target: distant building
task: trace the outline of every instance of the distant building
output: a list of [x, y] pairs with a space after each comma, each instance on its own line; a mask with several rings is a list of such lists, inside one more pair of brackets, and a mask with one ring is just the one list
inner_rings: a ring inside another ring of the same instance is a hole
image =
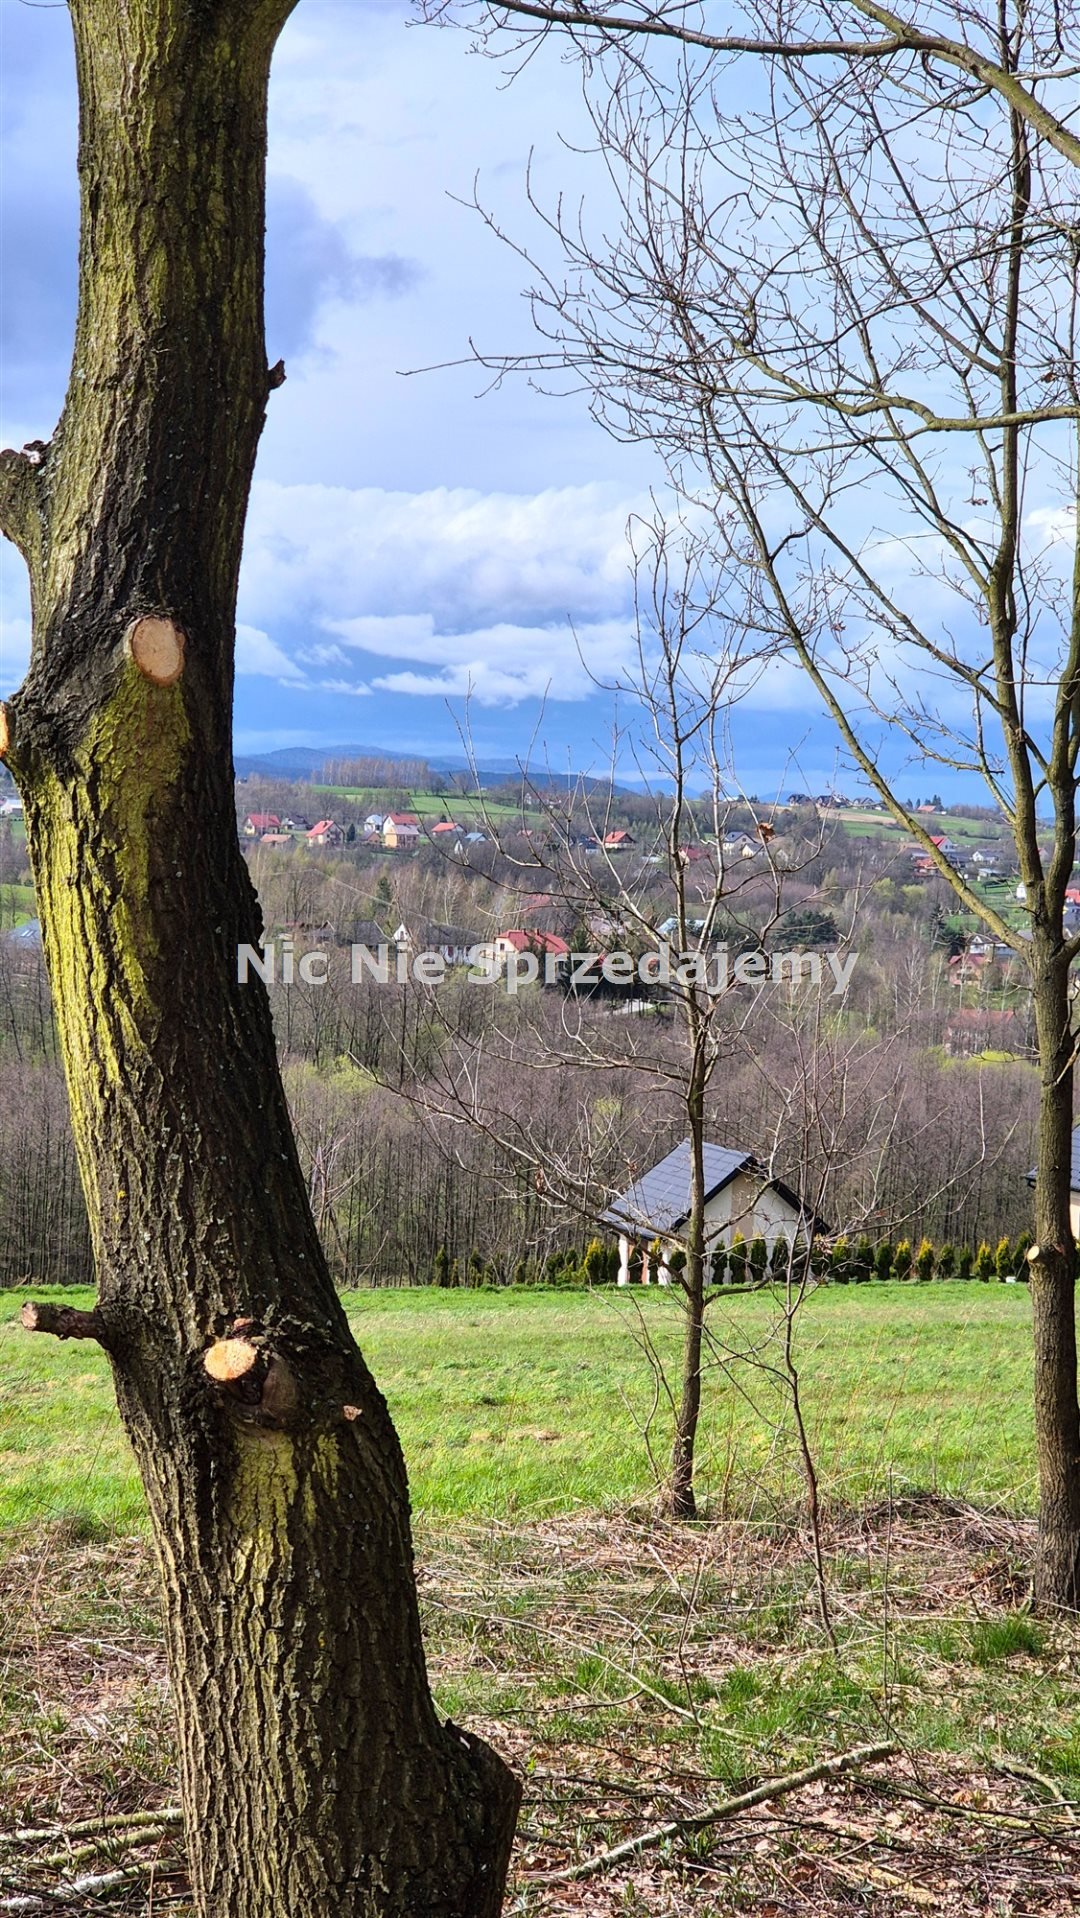
[[539, 961], [556, 960], [560, 974], [563, 969], [562, 962], [568, 960], [571, 951], [567, 941], [557, 934], [536, 928], [512, 928], [476, 945], [472, 963], [486, 967], [493, 972], [501, 970], [513, 956], [532, 952]]
[[384, 817], [382, 829], [383, 846], [393, 850], [411, 850], [416, 847], [420, 834], [419, 820], [413, 815], [401, 813], [390, 813]]
[[737, 832], [723, 836], [721, 844], [722, 854], [726, 857], [740, 857], [746, 859], [755, 857], [761, 849], [760, 842], [745, 832]]
[[1024, 1022], [1019, 1012], [1009, 1009], [980, 1008], [956, 1011], [947, 1020], [943, 1040], [943, 1049], [949, 1058], [979, 1057], [989, 1052], [1002, 1052], [1013, 1054], [1024, 1048]]
[[[822, 1224], [789, 1186], [770, 1177], [751, 1153], [708, 1143], [704, 1144], [706, 1253], [719, 1239], [729, 1243], [737, 1231], [748, 1242], [759, 1235], [771, 1247], [781, 1235], [792, 1241], [797, 1233]], [[690, 1144], [684, 1141], [619, 1196], [602, 1216], [603, 1222], [619, 1232], [620, 1261], [619, 1284], [629, 1284], [631, 1251], [640, 1251], [643, 1281], [648, 1284], [655, 1264], [660, 1284], [670, 1283], [670, 1257], [678, 1247], [690, 1213]], [[660, 1241], [659, 1258], [654, 1258], [652, 1247]]]
[[23, 922], [22, 924], [1, 934], [0, 938], [5, 944], [18, 950], [29, 951], [41, 950], [42, 944], [42, 928], [39, 920], [35, 918]]
[[256, 813], [247, 815], [243, 823], [242, 830], [244, 837], [259, 837], [268, 832], [279, 832], [281, 825], [280, 817], [275, 814], [271, 813]]
[[336, 847], [343, 844], [345, 835], [341, 826], [331, 819], [322, 819], [309, 829], [305, 836], [311, 845]]
[[475, 955], [486, 950], [481, 938], [473, 931], [457, 926], [424, 921], [414, 928], [403, 922], [393, 931], [392, 942], [399, 951], [417, 953], [438, 953], [449, 966], [472, 966], [475, 962]]

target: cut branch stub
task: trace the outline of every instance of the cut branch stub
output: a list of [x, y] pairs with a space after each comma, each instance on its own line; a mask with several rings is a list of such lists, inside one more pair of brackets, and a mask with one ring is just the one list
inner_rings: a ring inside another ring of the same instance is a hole
[[127, 652], [140, 672], [155, 685], [168, 686], [177, 680], [183, 670], [185, 635], [172, 619], [162, 616], [144, 616], [129, 625], [125, 638]]
[[245, 1339], [233, 1337], [218, 1341], [205, 1352], [203, 1359], [204, 1367], [210, 1377], [217, 1383], [227, 1386], [249, 1377], [259, 1364], [261, 1355], [258, 1348]]
[[287, 1422], [297, 1406], [298, 1394], [293, 1373], [284, 1361], [270, 1353], [259, 1339], [244, 1335], [253, 1322], [247, 1320], [234, 1323], [231, 1335], [215, 1342], [203, 1353], [203, 1366], [208, 1376], [220, 1390], [232, 1400], [245, 1418], [269, 1425], [281, 1425]]
[[6, 757], [11, 743], [11, 732], [7, 709], [4, 704], [0, 702], [0, 758]]
[[69, 1307], [29, 1301], [22, 1306], [20, 1321], [25, 1330], [50, 1334], [61, 1339], [73, 1338], [94, 1340], [104, 1346], [107, 1342], [105, 1322], [97, 1310], [88, 1312]]

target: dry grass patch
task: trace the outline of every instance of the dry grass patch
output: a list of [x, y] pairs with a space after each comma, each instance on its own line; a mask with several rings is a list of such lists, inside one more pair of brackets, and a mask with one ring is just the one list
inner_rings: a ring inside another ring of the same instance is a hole
[[[838, 1652], [822, 1638], [804, 1537], [780, 1522], [672, 1526], [641, 1516], [568, 1515], [519, 1529], [503, 1522], [423, 1529], [420, 1578], [434, 1682], [444, 1712], [486, 1734], [521, 1767], [526, 1792], [507, 1913], [523, 1918], [576, 1914], [805, 1915], [944, 1912], [967, 1918], [1064, 1918], [1080, 1899], [1080, 1622], [1037, 1622], [1026, 1610], [1030, 1525], [928, 1498], [841, 1515], [826, 1543]], [[144, 1541], [80, 1538], [56, 1527], [8, 1537], [0, 1561], [0, 1674], [0, 1908], [47, 1912], [186, 1913], [180, 1832], [161, 1810], [175, 1804], [174, 1762], [154, 1574]], [[762, 1781], [860, 1746], [896, 1743], [889, 1759], [818, 1781], [693, 1831], [686, 1826]], [[578, 1880], [565, 1876], [595, 1855], [668, 1823], [685, 1827], [631, 1859]], [[97, 1890], [70, 1890], [89, 1875]]]

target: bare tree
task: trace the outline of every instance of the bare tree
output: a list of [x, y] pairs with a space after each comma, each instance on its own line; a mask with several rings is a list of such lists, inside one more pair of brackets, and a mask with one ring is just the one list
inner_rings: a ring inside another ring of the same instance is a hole
[[[596, 1225], [617, 1189], [642, 1169], [590, 1105], [556, 1143], [537, 1123], [536, 1077], [566, 1066], [633, 1086], [628, 1098], [659, 1103], [657, 1139], [674, 1124], [687, 1149], [688, 1189], [686, 1219], [665, 1237], [664, 1282], [674, 1282], [685, 1305], [681, 1376], [672, 1396], [673, 1430], [670, 1468], [661, 1485], [663, 1505], [674, 1517], [695, 1517], [694, 1464], [700, 1414], [710, 1245], [706, 1213], [707, 1098], [719, 1067], [741, 1051], [740, 1031], [755, 1002], [730, 990], [741, 966], [767, 971], [770, 939], [782, 917], [785, 885], [796, 873], [772, 854], [773, 827], [765, 817], [756, 824], [750, 872], [742, 854], [747, 835], [732, 836], [731, 711], [759, 666], [752, 647], [731, 636], [717, 649], [714, 605], [703, 580], [699, 539], [657, 518], [630, 528], [636, 597], [636, 659], [612, 689], [633, 711], [616, 742], [611, 778], [597, 794], [554, 786], [535, 768], [523, 774], [523, 818], [544, 823], [501, 836], [518, 891], [556, 903], [566, 922], [604, 954], [580, 998], [568, 993], [557, 1021], [516, 1016], [478, 1032], [447, 1027], [451, 1042], [428, 1082], [408, 1088], [417, 1104], [482, 1130], [497, 1153], [532, 1176], [547, 1203]], [[648, 817], [633, 835], [610, 827], [618, 754], [632, 758], [645, 784]], [[489, 1095], [491, 1058], [515, 1064], [517, 1094], [493, 1110]], [[621, 989], [624, 1014], [616, 1024], [594, 1017], [591, 988]], [[672, 1016], [677, 1042], [668, 1045], [652, 1014]], [[539, 933], [524, 972], [539, 972], [545, 940]], [[807, 1253], [817, 1221], [813, 1205], [802, 1223]], [[661, 1005], [649, 980], [662, 978]]]
[[[1063, 908], [1076, 854], [1076, 771], [1080, 740], [1080, 545], [1078, 541], [1077, 138], [1071, 127], [1075, 8], [930, 5], [914, 21], [867, 0], [797, 8], [749, 5], [745, 33], [711, 35], [677, 7], [570, 9], [512, 1], [484, 18], [524, 36], [562, 26], [580, 46], [606, 179], [622, 209], [613, 239], [549, 213], [562, 265], [540, 274], [533, 310], [549, 345], [527, 363], [586, 378], [598, 417], [616, 433], [654, 442], [676, 486], [711, 527], [717, 597], [814, 686], [854, 764], [967, 909], [1027, 964], [1042, 1084], [1032, 1275], [1040, 1513], [1037, 1588], [1042, 1603], [1080, 1606], [1080, 1421], [1069, 1195], [1075, 1035], [1068, 982], [1078, 942], [1064, 931]], [[1030, 924], [1021, 938], [960, 872], [906, 803], [887, 762], [905, 734], [915, 757], [979, 775], [1013, 832]]]

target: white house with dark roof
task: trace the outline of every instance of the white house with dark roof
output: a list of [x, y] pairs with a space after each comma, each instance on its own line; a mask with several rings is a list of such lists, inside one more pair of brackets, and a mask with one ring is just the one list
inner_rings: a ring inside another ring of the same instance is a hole
[[[729, 1244], [736, 1231], [747, 1241], [760, 1236], [770, 1248], [780, 1236], [793, 1239], [800, 1230], [819, 1229], [821, 1222], [789, 1186], [769, 1176], [752, 1154], [706, 1142], [704, 1149], [706, 1251], [720, 1239]], [[620, 1254], [619, 1285], [629, 1284], [631, 1255], [635, 1245], [641, 1250], [644, 1282], [649, 1284], [655, 1262], [660, 1284], [670, 1284], [670, 1254], [683, 1245], [690, 1209], [690, 1144], [685, 1140], [613, 1202], [601, 1219], [619, 1233]], [[655, 1260], [652, 1247], [659, 1240], [662, 1250]]]

